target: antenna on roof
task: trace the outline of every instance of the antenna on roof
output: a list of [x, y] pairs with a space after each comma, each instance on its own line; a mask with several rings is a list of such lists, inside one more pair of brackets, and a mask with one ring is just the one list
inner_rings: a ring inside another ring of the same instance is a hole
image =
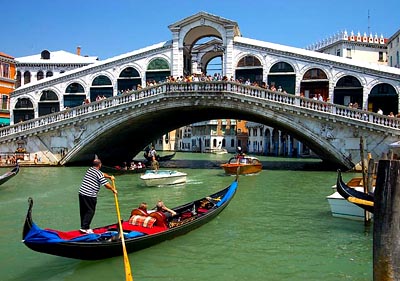
[[368, 34], [370, 34], [370, 11], [368, 8]]

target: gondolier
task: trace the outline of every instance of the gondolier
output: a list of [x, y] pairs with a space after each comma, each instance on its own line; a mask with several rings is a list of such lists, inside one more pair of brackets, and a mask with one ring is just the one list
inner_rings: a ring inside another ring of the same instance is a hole
[[93, 162], [93, 166], [88, 169], [82, 181], [79, 191], [79, 202], [80, 212], [81, 226], [80, 231], [84, 233], [94, 233], [90, 228], [91, 222], [94, 216], [97, 202], [97, 195], [102, 185], [109, 189], [115, 193], [118, 193], [113, 187], [107, 180], [108, 179], [114, 180], [114, 177], [107, 174], [101, 172], [100, 169], [102, 164], [100, 159], [96, 158]]

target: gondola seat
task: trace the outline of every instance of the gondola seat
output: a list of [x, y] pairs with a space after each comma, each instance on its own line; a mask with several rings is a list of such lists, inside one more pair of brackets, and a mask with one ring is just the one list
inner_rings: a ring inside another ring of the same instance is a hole
[[156, 219], [156, 220], [154, 224], [156, 226], [168, 228], [167, 217], [163, 212], [159, 211], [156, 211], [151, 213], [150, 212], [149, 216]]
[[137, 208], [135, 210], [134, 208], [131, 212], [131, 217], [136, 215], [143, 216], [148, 216], [149, 214], [145, 211], [141, 209]]

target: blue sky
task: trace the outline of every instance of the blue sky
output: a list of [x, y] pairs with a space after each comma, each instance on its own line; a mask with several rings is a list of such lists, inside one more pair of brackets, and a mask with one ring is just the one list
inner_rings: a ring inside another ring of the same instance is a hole
[[[2, 10], [6, 12], [2, 20], [2, 39], [0, 43], [0, 51], [16, 58], [40, 53], [44, 49], [51, 51], [63, 50], [75, 53], [77, 45], [82, 47], [81, 55], [97, 56], [102, 60], [157, 43], [170, 40], [172, 36], [167, 26], [202, 11], [226, 18], [237, 22], [243, 37], [302, 48], [343, 30], [365, 33], [369, 29], [374, 34], [382, 34], [388, 38], [400, 29], [400, 17], [393, 12], [400, 10], [400, 0], [375, 1], [371, 0], [338, 0], [334, 1], [318, 0], [256, 0], [248, 1], [228, 0], [202, 0], [198, 1], [152, 0], [143, 1], [137, 0], [87, 0], [81, 1], [73, 0], [65, 1], [44, 0], [40, 1], [5, 1], [1, 4]], [[371, 17], [368, 22], [368, 9]]]

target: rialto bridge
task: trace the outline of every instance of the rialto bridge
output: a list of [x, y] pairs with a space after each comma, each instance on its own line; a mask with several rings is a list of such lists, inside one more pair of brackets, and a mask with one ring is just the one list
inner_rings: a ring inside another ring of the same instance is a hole
[[[200, 73], [206, 73], [214, 59], [220, 58], [221, 64], [221, 75], [228, 79], [243, 82], [248, 80], [261, 86], [280, 86], [290, 100], [302, 101], [301, 97], [312, 98], [319, 94], [331, 105], [324, 108], [345, 109], [339, 106], [357, 102], [359, 108], [369, 111], [361, 113], [370, 117], [387, 120], [372, 113], [381, 108], [385, 114], [399, 112], [400, 69], [358, 62], [348, 59], [297, 48], [260, 41], [243, 37], [236, 22], [206, 13], [201, 12], [168, 26], [173, 36], [171, 40], [163, 42], [41, 80], [23, 85], [11, 94], [11, 124], [16, 124], [1, 130], [1, 152], [15, 150], [15, 140], [26, 142], [27, 151], [43, 154], [42, 159], [63, 164], [81, 161], [100, 148], [104, 149], [106, 156], [119, 158], [122, 152], [132, 154], [138, 151], [150, 141], [171, 130], [190, 123], [218, 118], [234, 118], [257, 122], [277, 128], [281, 127], [306, 144], [324, 159], [331, 159], [348, 167], [357, 161], [356, 144], [352, 141], [365, 134], [369, 151], [380, 153], [387, 150], [388, 141], [397, 140], [397, 127], [378, 124], [372, 120], [365, 121], [325, 112], [315, 113], [312, 108], [300, 107], [307, 112], [298, 114], [298, 104], [283, 104], [279, 110], [256, 106], [249, 96], [231, 89], [204, 91], [182, 91], [178, 95], [165, 84], [161, 84], [167, 76], [178, 77], [189, 75], [201, 77]], [[140, 97], [140, 93], [148, 94], [149, 89], [160, 91], [157, 96]], [[132, 104], [121, 102], [125, 97], [136, 97]], [[95, 102], [98, 96], [107, 97], [107, 101]], [[146, 87], [150, 82], [159, 85], [154, 88]], [[92, 103], [83, 107], [82, 102], [87, 99]], [[225, 87], [239, 84], [224, 82]], [[307, 129], [307, 124], [315, 125], [314, 129]], [[325, 133], [330, 141], [323, 141]], [[346, 124], [340, 130], [337, 124]], [[201, 98], [200, 94], [206, 94], [207, 99]], [[344, 118], [339, 123], [335, 118]], [[65, 121], [60, 116], [68, 116]], [[119, 111], [113, 111], [116, 105]], [[257, 105], [264, 104], [258, 100]]]
[[15, 149], [21, 142], [27, 151], [38, 153], [44, 162], [63, 164], [72, 164], [91, 160], [96, 153], [106, 162], [120, 163], [135, 156], [143, 147], [153, 139], [183, 125], [207, 120], [225, 118], [250, 120], [286, 131], [307, 145], [323, 159], [338, 166], [352, 167], [360, 160], [359, 145], [361, 136], [365, 141], [365, 150], [371, 153], [374, 158], [388, 152], [390, 143], [397, 141], [400, 135], [400, 119], [293, 95], [227, 81], [214, 82], [166, 83], [68, 109], [16, 124], [0, 130], [0, 150]]

